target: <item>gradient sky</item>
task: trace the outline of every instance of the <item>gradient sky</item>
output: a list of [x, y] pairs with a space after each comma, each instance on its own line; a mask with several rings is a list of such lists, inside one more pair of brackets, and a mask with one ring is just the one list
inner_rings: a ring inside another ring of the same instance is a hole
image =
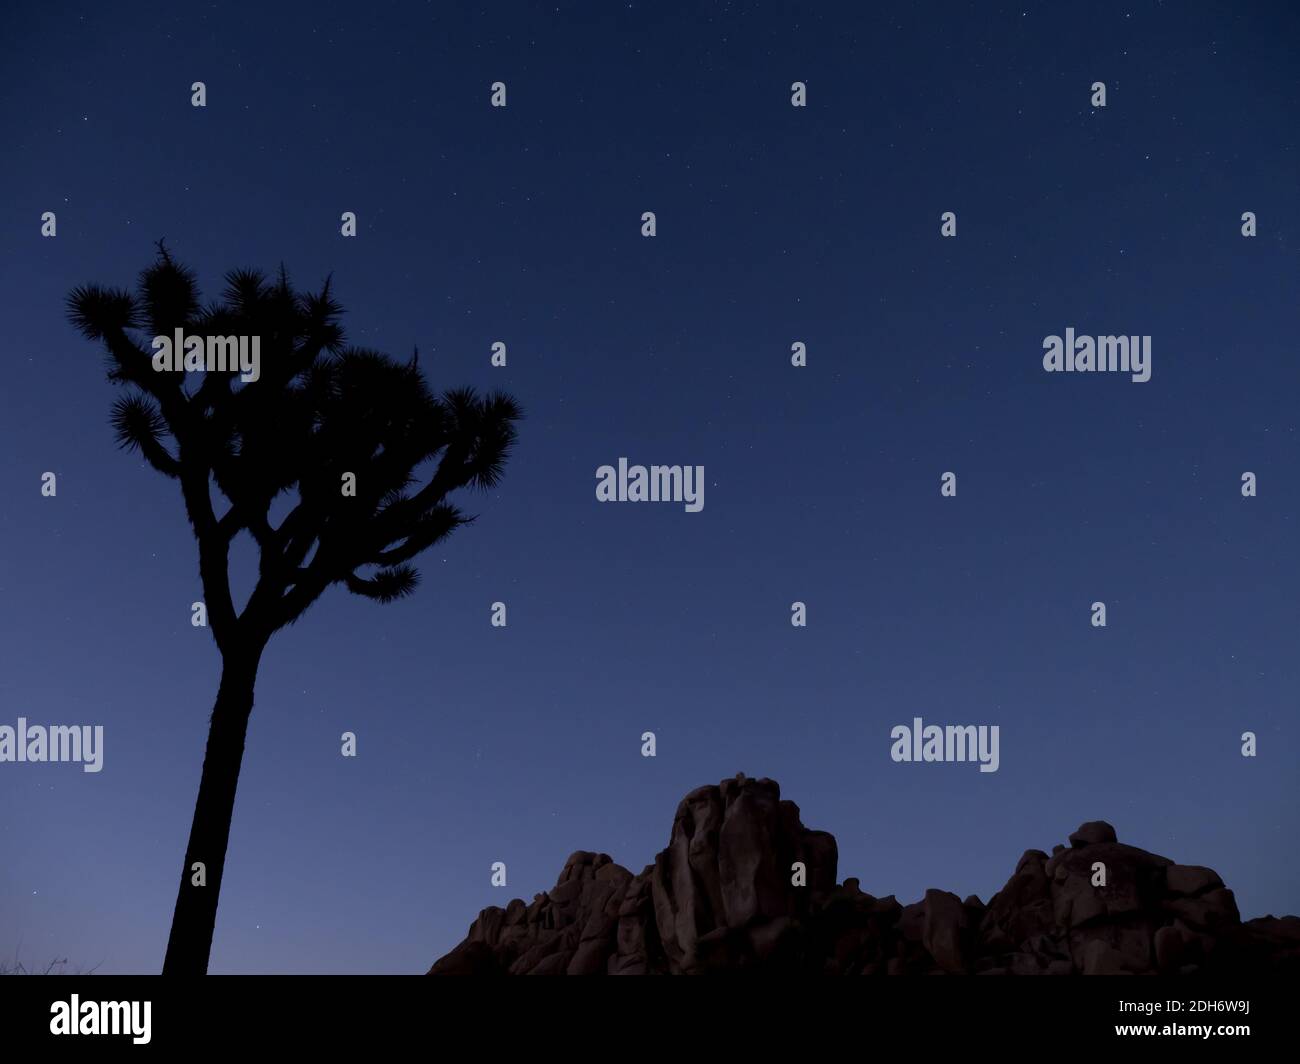
[[[1300, 911], [1296, 754], [1300, 567], [1297, 563], [1300, 13], [1292, 4], [866, 5], [575, 3], [344, 5], [9, 4], [0, 38], [0, 308], [6, 376], [0, 408], [0, 722], [104, 724], [104, 766], [0, 764], [0, 961], [114, 972], [157, 972], [163, 956], [220, 667], [209, 631], [190, 627], [190, 603], [201, 597], [195, 549], [175, 486], [114, 446], [100, 351], [66, 324], [63, 298], [76, 283], [133, 284], [161, 236], [215, 298], [227, 269], [284, 265], [311, 288], [332, 272], [349, 340], [405, 358], [416, 344], [433, 385], [509, 389], [529, 414], [500, 489], [465, 500], [480, 521], [422, 557], [423, 588], [387, 607], [333, 589], [263, 655], [210, 965], [213, 972], [420, 972], [456, 944], [480, 908], [549, 889], [571, 850], [600, 850], [638, 872], [667, 841], [676, 802], [690, 789], [740, 772], [777, 779], [810, 826], [835, 833], [843, 876], [908, 903], [934, 886], [989, 899], [1028, 847], [1049, 850], [1085, 819], [1109, 819], [1123, 841], [1221, 872], [1246, 916]], [[1153, 379], [1043, 373], [1042, 340], [1066, 329], [1152, 336]], [[618, 460], [705, 465], [705, 509], [597, 503], [594, 470]], [[891, 762], [889, 729], [918, 715], [930, 723], [1000, 725], [1001, 768]], [[488, 366], [492, 341], [509, 344], [508, 369]], [[508, 83], [508, 108], [487, 105], [494, 80]], [[508, 863], [508, 889], [490, 887], [491, 862]], [[509, 628], [489, 626], [490, 603], [508, 604]], [[809, 627], [791, 628], [791, 601], [808, 603]], [[808, 83], [809, 107], [790, 107], [792, 81]], [[342, 731], [358, 733], [359, 757], [340, 757]], [[957, 499], [938, 495], [945, 470], [959, 474]], [[1240, 756], [1242, 731], [1258, 733], [1259, 757]], [[58, 498], [40, 497], [43, 471], [59, 474]], [[1108, 628], [1089, 625], [1092, 601], [1107, 602]], [[642, 731], [658, 733], [658, 757], [640, 757]], [[360, 217], [355, 240], [338, 234], [344, 210]], [[1259, 497], [1240, 497], [1244, 470], [1259, 475]], [[808, 368], [788, 364], [793, 341], [808, 344]], [[194, 80], [207, 82], [207, 109], [189, 106]], [[957, 212], [958, 238], [938, 235], [945, 210]], [[639, 236], [645, 210], [658, 213], [658, 237]], [[45, 210], [57, 211], [58, 237], [39, 236]], [[1245, 210], [1257, 212], [1259, 237], [1239, 235]], [[1095, 80], [1109, 89], [1104, 111], [1088, 105]]]

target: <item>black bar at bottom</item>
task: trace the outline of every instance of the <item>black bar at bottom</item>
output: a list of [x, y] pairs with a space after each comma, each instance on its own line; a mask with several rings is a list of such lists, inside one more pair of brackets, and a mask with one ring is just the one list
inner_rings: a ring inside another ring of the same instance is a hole
[[826, 1038], [850, 1039], [844, 1049], [964, 1047], [1034, 1046], [1021, 1038], [1047, 1038], [1072, 1048], [1125, 1043], [1204, 1044], [1221, 1049], [1292, 1042], [1297, 1020], [1295, 983], [1287, 981], [1048, 977], [1036, 978], [946, 977], [777, 980], [749, 977], [588, 979], [451, 979], [416, 976], [220, 976], [180, 981], [138, 976], [51, 977], [13, 976], [0, 980], [0, 1040], [6, 1059], [21, 1060], [14, 1050], [51, 1050], [160, 1052], [245, 1048], [344, 1049], [451, 1051], [454, 1045], [496, 1059], [496, 1051], [516, 1040], [537, 1051], [584, 1043], [584, 1054], [654, 1041], [675, 1054], [705, 1042], [731, 1046], [778, 1037], [822, 1057], [831, 1050]]

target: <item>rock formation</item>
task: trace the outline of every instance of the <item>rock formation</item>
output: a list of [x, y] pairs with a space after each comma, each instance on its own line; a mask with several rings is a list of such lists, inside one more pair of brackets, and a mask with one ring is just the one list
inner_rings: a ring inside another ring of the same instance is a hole
[[[1300, 917], [1266, 917], [1241, 923], [1232, 891], [1208, 868], [1184, 865], [1118, 842], [1108, 823], [1086, 822], [1050, 855], [1040, 850], [1025, 851], [1009, 881], [987, 904], [933, 888], [912, 905], [864, 893], [852, 877], [837, 885], [837, 845], [832, 835], [803, 827], [796, 804], [781, 800], [777, 782], [741, 776], [688, 793], [677, 809], [668, 846], [637, 876], [602, 854], [578, 852], [569, 857], [555, 887], [528, 904], [519, 899], [481, 911], [464, 942], [434, 964], [429, 974], [692, 974], [747, 971], [780, 974], [913, 975], [936, 974], [1185, 974], [1224, 972], [1300, 972]], [[1098, 862], [1105, 867], [1105, 886], [1093, 886]]]

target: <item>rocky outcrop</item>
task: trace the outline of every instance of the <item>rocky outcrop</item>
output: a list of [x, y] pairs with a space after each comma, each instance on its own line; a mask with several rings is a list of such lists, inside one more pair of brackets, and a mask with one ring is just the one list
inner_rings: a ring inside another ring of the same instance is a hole
[[795, 803], [781, 799], [777, 782], [741, 776], [688, 793], [677, 809], [668, 846], [637, 876], [604, 855], [582, 851], [570, 855], [552, 891], [481, 911], [464, 942], [434, 964], [429, 974], [506, 975], [694, 974], [747, 971], [777, 974], [915, 975], [928, 974], [1036, 975], [1300, 972], [1300, 917], [1267, 917], [1242, 923], [1231, 890], [1208, 868], [1182, 864], [1118, 842], [1108, 823], [1086, 822], [1050, 854], [1027, 850], [1006, 885], [987, 903], [934, 889], [911, 905], [865, 893], [853, 877], [837, 884], [837, 846], [831, 834], [804, 828]]

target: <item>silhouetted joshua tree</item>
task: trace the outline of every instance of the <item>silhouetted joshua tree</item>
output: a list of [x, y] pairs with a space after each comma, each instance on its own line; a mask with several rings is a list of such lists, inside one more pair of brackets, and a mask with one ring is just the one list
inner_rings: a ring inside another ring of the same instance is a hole
[[[386, 603], [413, 592], [419, 577], [410, 560], [472, 519], [446, 500], [456, 489], [497, 485], [521, 414], [514, 400], [501, 393], [482, 398], [466, 388], [433, 395], [415, 358], [403, 365], [375, 352], [346, 347], [328, 280], [318, 295], [294, 292], [282, 268], [277, 282], [249, 270], [229, 273], [223, 303], [201, 307], [194, 273], [174, 261], [160, 242], [158, 260], [139, 276], [139, 295], [94, 286], [78, 287], [68, 297], [70, 321], [86, 336], [107, 346], [109, 380], [134, 388], [114, 405], [112, 423], [122, 447], [138, 450], [154, 469], [178, 482], [197, 544], [209, 625], [222, 658], [222, 675], [211, 718], [201, 780], [163, 968], [164, 974], [203, 974], [207, 970], [237, 785], [260, 658], [273, 633], [296, 620], [332, 584], [341, 583], [354, 593]], [[188, 336], [260, 337], [260, 377], [243, 381], [237, 370], [208, 372], [187, 387], [187, 373], [154, 369], [153, 356], [131, 336], [134, 329], [170, 337], [178, 327]], [[228, 554], [233, 537], [246, 530], [260, 554], [258, 580], [241, 614], [235, 611], [228, 578]], [[277, 528], [270, 525], [273, 500], [296, 489], [297, 500]], [[193, 885], [198, 862], [206, 868], [206, 886]], [[354, 495], [346, 490], [349, 474], [355, 477]]]

